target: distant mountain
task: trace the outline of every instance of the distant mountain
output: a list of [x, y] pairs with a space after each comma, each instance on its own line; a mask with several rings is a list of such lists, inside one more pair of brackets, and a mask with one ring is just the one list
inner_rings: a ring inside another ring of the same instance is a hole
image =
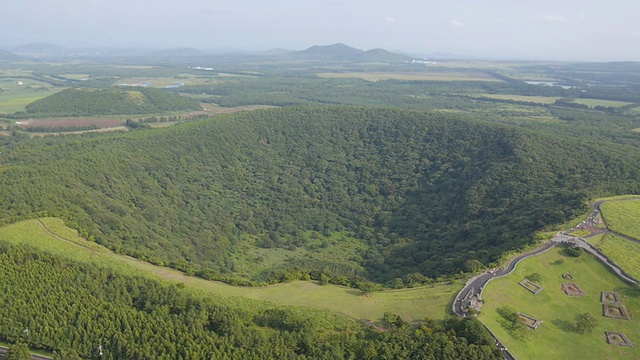
[[176, 48], [174, 49], [165, 49], [157, 51], [152, 53], [151, 56], [168, 57], [184, 57], [205, 56], [209, 54], [204, 51], [192, 48]]
[[330, 45], [316, 45], [304, 50], [291, 54], [296, 57], [311, 60], [326, 60], [343, 61], [366, 62], [389, 61], [394, 62], [411, 60], [411, 57], [406, 56], [394, 53], [381, 49], [374, 49], [366, 51], [348, 46], [342, 43]]
[[58, 56], [65, 55], [66, 51], [64, 48], [55, 45], [44, 43], [30, 43], [15, 47], [13, 50], [14, 53], [22, 55], [35, 56]]
[[9, 61], [16, 60], [20, 57], [19, 56], [9, 51], [3, 50], [0, 49], [0, 61]]

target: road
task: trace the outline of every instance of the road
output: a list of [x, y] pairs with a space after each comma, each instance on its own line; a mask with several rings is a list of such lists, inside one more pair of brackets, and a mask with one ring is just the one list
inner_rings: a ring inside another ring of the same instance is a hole
[[[41, 355], [33, 354], [31, 354], [31, 359], [34, 360], [51, 360], [52, 358]], [[0, 357], [5, 357], [5, 355], [9, 348], [0, 346]]]

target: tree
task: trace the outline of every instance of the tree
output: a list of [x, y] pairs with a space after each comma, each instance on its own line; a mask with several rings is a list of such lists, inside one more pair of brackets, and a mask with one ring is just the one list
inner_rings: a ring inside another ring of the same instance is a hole
[[31, 355], [28, 346], [25, 344], [20, 342], [10, 346], [6, 354], [7, 360], [31, 360]]
[[81, 358], [75, 351], [71, 350], [61, 350], [59, 351], [55, 351], [53, 355], [53, 360], [81, 360]]
[[470, 272], [476, 272], [480, 271], [484, 267], [483, 263], [476, 259], [470, 259], [465, 262], [464, 267], [465, 271]]
[[585, 313], [576, 314], [574, 327], [576, 332], [583, 334], [589, 333], [594, 330], [598, 323], [597, 319], [589, 313], [585, 311]]

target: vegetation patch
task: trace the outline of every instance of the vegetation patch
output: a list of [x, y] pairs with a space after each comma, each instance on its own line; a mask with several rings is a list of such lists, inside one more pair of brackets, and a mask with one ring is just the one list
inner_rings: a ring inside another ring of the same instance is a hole
[[608, 100], [596, 99], [592, 99], [578, 98], [573, 101], [575, 103], [582, 104], [586, 105], [591, 108], [600, 107], [619, 107], [629, 105], [633, 103], [622, 101]]
[[562, 283], [562, 289], [565, 293], [566, 295], [571, 296], [582, 296], [587, 294], [575, 283]]
[[541, 286], [533, 282], [528, 279], [525, 279], [521, 281], [520, 280], [519, 284], [529, 291], [535, 295], [536, 295], [541, 292], [544, 288]]
[[631, 347], [633, 345], [632, 344], [623, 332], [615, 332], [605, 331], [605, 335], [608, 343], [614, 345]]
[[624, 305], [618, 304], [611, 304], [605, 303], [602, 305], [603, 311], [603, 316], [618, 319], [629, 320], [631, 316], [630, 312], [627, 309]]
[[617, 292], [616, 292], [605, 291], [601, 292], [601, 301], [602, 303], [611, 304], [620, 304], [621, 300]]
[[481, 72], [462, 72], [449, 71], [445, 72], [430, 72], [426, 73], [420, 72], [411, 72], [407, 73], [397, 72], [351, 72], [329, 73], [318, 73], [317, 76], [325, 78], [356, 78], [370, 81], [387, 80], [393, 79], [402, 80], [441, 81], [502, 81], [487, 73]]
[[636, 239], [640, 239], [640, 217], [640, 200], [634, 199], [619, 201], [611, 201], [602, 203], [600, 207], [608, 228], [613, 231], [629, 236]]
[[597, 244], [597, 248], [615, 263], [623, 269], [629, 275], [636, 279], [640, 279], [640, 244], [616, 236], [611, 234], [606, 234], [602, 240]]

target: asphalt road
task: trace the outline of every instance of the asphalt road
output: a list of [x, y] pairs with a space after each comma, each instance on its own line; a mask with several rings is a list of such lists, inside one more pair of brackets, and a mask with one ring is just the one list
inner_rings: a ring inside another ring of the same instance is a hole
[[[32, 354], [31, 357], [32, 360], [51, 360], [52, 358], [40, 355]], [[5, 357], [5, 355], [9, 348], [0, 346], [0, 357]]]

